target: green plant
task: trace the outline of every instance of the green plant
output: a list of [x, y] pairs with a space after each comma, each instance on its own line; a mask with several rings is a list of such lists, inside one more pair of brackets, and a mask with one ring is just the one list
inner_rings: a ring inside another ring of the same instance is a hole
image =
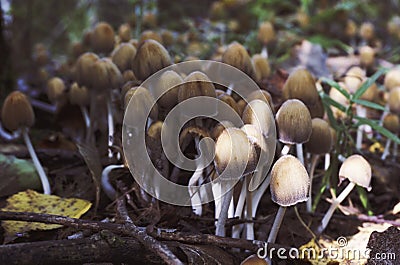
[[[324, 77], [320, 81], [337, 90], [348, 100], [349, 104], [345, 106], [331, 98], [326, 92], [320, 90], [320, 95], [331, 126], [337, 133], [336, 141], [332, 152], [330, 165], [323, 177], [319, 191], [314, 201], [312, 211], [315, 211], [321, 196], [329, 186], [334, 193], [337, 185], [337, 179], [340, 157], [347, 157], [353, 154], [355, 145], [352, 133], [357, 131], [358, 128], [363, 125], [369, 125], [376, 133], [380, 134], [397, 143], [400, 143], [400, 139], [388, 130], [381, 126], [377, 120], [373, 120], [363, 117], [357, 116], [353, 109], [355, 105], [359, 105], [380, 111], [385, 111], [385, 107], [376, 103], [360, 99], [370, 86], [382, 75], [386, 73], [389, 69], [382, 68], [364, 82], [358, 90], [353, 94], [350, 93], [333, 80]], [[367, 209], [369, 214], [372, 214], [369, 208], [366, 192], [357, 188], [363, 206]], [[335, 118], [331, 107], [337, 108], [345, 114], [343, 119], [337, 119]]]

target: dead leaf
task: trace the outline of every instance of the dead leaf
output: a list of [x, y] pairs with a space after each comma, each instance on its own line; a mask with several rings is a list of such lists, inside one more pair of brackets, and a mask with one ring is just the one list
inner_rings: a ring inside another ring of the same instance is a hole
[[[53, 195], [45, 195], [32, 190], [25, 190], [27, 191], [20, 192], [12, 196], [7, 199], [7, 206], [1, 209], [1, 211], [24, 212], [44, 213], [58, 215], [75, 218], [79, 218], [90, 209], [92, 204], [88, 201], [75, 198], [63, 198]], [[49, 230], [61, 227], [61, 225], [51, 224], [46, 224], [34, 222], [12, 221], [2, 221], [2, 225], [5, 231], [4, 238], [12, 238], [21, 233], [22, 233], [34, 230]]]

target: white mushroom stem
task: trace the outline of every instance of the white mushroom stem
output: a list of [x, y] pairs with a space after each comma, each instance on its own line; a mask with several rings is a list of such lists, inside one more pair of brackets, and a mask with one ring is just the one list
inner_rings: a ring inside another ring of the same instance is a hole
[[281, 151], [281, 155], [284, 156], [282, 155], [287, 155], [289, 153], [291, 146], [292, 145], [285, 144]]
[[286, 209], [286, 207], [282, 206], [280, 206], [277, 213], [272, 227], [268, 238], [267, 243], [275, 243], [278, 232], [284, 217]]
[[311, 213], [312, 211], [312, 185], [313, 177], [316, 165], [319, 158], [319, 155], [315, 155], [315, 153], [312, 157], [312, 159], [311, 163], [309, 177], [310, 175], [310, 182], [309, 193], [309, 197], [307, 201], [307, 212]]
[[234, 188], [232, 186], [230, 189], [226, 190], [226, 185], [221, 185], [222, 189], [221, 189], [224, 195], [223, 194], [221, 209], [217, 222], [216, 227], [216, 235], [219, 236], [225, 236], [225, 225], [226, 221], [228, 218], [228, 213], [231, 203], [233, 196], [233, 192]]
[[350, 182], [347, 186], [336, 199], [333, 200], [330, 207], [324, 216], [319, 227], [317, 231], [319, 235], [320, 234], [325, 230], [333, 214], [337, 207], [350, 193], [356, 185], [354, 182]]
[[[250, 220], [252, 220], [252, 205], [252, 193], [248, 190], [250, 189], [246, 188], [246, 206], [245, 219], [249, 221]], [[247, 222], [246, 225], [246, 239], [249, 240], [254, 240], [254, 226], [252, 222]], [[250, 174], [245, 177], [246, 183], [246, 187], [248, 187], [253, 176], [253, 174]]]
[[261, 55], [263, 58], [267, 59], [268, 57], [268, 51], [266, 46], [265, 44], [262, 48]]
[[[245, 183], [242, 183], [242, 187], [241, 191], [236, 207], [235, 211], [234, 216], [235, 217], [241, 218], [243, 211], [246, 198], [245, 194], [246, 194], [247, 187], [246, 187]], [[232, 229], [232, 238], [240, 238], [240, 233], [243, 227], [242, 223], [237, 225], [234, 225]]]
[[86, 107], [84, 106], [80, 106], [81, 112], [84, 119], [85, 124], [86, 128], [86, 133], [89, 133], [90, 125], [90, 120], [88, 111]]
[[296, 144], [296, 149], [297, 157], [302, 164], [304, 165], [304, 161], [303, 148], [302, 144]]
[[117, 193], [113, 186], [111, 185], [110, 181], [110, 177], [109, 175], [112, 170], [120, 168], [124, 168], [125, 167], [122, 163], [122, 165], [110, 165], [104, 168], [102, 172], [101, 181], [102, 188], [105, 193], [110, 200], [115, 200], [117, 196]]
[[[361, 149], [362, 145], [363, 132], [365, 127], [365, 125], [360, 125], [357, 129], [356, 147], [357, 149]], [[366, 108], [362, 106], [358, 105], [356, 107], [357, 116], [365, 118], [366, 116]]]
[[385, 160], [388, 155], [390, 154], [390, 150], [391, 140], [389, 139], [387, 139], [384, 151], [382, 154], [381, 159], [384, 160]]
[[229, 84], [229, 85], [226, 92], [227, 95], [232, 95], [233, 84]]
[[108, 128], [108, 157], [111, 158], [112, 158], [113, 154], [111, 148], [113, 146], [114, 130], [114, 123], [112, 109], [111, 100], [109, 97], [107, 100], [107, 110]]
[[57, 109], [57, 105], [52, 105], [41, 101], [36, 99], [30, 98], [30, 103], [31, 101], [32, 106], [36, 108], [44, 111], [47, 112], [54, 114], [55, 113]]
[[330, 153], [326, 153], [325, 155], [325, 159], [324, 170], [328, 170], [328, 169], [330, 165]]
[[189, 180], [188, 187], [188, 191], [191, 199], [191, 203], [193, 211], [196, 215], [201, 216], [202, 214], [202, 204], [201, 195], [199, 191], [200, 187], [199, 187], [195, 184], [201, 185], [202, 183], [203, 171], [203, 164], [199, 163], [195, 171], [192, 176]]
[[32, 159], [34, 165], [39, 175], [42, 185], [44, 194], [51, 194], [51, 191], [49, 181], [45, 172], [37, 156], [30, 139], [28, 133], [28, 128], [24, 127], [23, 129], [22, 127], [22, 132], [23, 138], [25, 142], [29, 153]]

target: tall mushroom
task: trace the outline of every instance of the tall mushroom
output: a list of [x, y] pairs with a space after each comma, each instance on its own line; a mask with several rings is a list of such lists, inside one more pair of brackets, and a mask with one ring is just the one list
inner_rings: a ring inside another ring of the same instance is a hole
[[324, 216], [319, 227], [317, 231], [320, 234], [325, 230], [334, 212], [337, 207], [350, 193], [355, 186], [358, 185], [365, 188], [369, 191], [372, 189], [370, 185], [372, 174], [371, 166], [365, 158], [360, 155], [355, 154], [349, 157], [344, 161], [340, 168], [339, 175], [340, 183], [347, 178], [350, 182], [337, 198], [333, 199], [330, 207]]
[[44, 194], [50, 194], [51, 192], [50, 185], [48, 179], [44, 170], [37, 156], [30, 139], [28, 132], [28, 128], [32, 126], [35, 120], [35, 116], [31, 105], [26, 95], [18, 91], [14, 91], [9, 94], [6, 98], [2, 107], [1, 116], [4, 126], [7, 130], [12, 131], [21, 130], [26, 145], [35, 167], [40, 177], [42, 183]]
[[303, 164], [296, 158], [290, 155], [283, 155], [274, 164], [271, 171], [271, 181], [270, 185], [271, 195], [271, 199], [280, 206], [276, 216], [267, 241], [269, 243], [274, 243], [275, 241], [287, 207], [297, 204], [297, 203], [307, 201], [308, 197], [310, 180], [307, 172]]

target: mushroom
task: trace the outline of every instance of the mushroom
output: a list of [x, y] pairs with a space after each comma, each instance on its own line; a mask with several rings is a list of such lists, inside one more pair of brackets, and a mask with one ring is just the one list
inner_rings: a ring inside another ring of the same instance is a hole
[[307, 201], [309, 192], [309, 185], [310, 179], [304, 166], [298, 159], [291, 155], [283, 155], [274, 164], [271, 171], [271, 184], [270, 182], [271, 199], [280, 206], [276, 216], [267, 241], [269, 243], [274, 243], [275, 241], [287, 207], [294, 205], [301, 202]]
[[117, 66], [121, 73], [122, 73], [127, 70], [130, 70], [132, 66], [132, 62], [135, 56], [137, 51], [135, 47], [132, 44], [128, 43], [122, 43], [114, 49], [111, 55], [112, 62]]
[[372, 67], [374, 63], [375, 59], [375, 52], [373, 48], [369, 46], [363, 46], [359, 49], [360, 57], [360, 65], [366, 69], [368, 69]]
[[89, 93], [88, 89], [84, 86], [79, 86], [78, 83], [74, 82], [71, 86], [68, 94], [70, 103], [73, 105], [77, 105], [80, 107], [82, 115], [83, 116], [86, 128], [86, 132], [88, 135], [90, 128], [90, 120], [88, 112], [87, 107], [89, 104]]
[[310, 183], [309, 198], [307, 202], [307, 211], [310, 212], [312, 211], [312, 182], [315, 169], [318, 160], [320, 155], [324, 154], [329, 153], [332, 147], [332, 141], [331, 128], [328, 123], [324, 120], [319, 118], [313, 118], [312, 121], [312, 132], [309, 141], [305, 143], [305, 147], [308, 152], [312, 154], [310, 170], [309, 171], [310, 179]]
[[254, 254], [252, 255], [251, 255], [241, 262], [240, 265], [270, 265], [272, 264], [270, 260], [268, 259], [263, 259], [259, 257], [255, 254]]
[[275, 39], [275, 31], [272, 23], [268, 21], [264, 21], [266, 22], [261, 23], [258, 30], [258, 34], [257, 37], [263, 46], [261, 53], [261, 56], [264, 58], [268, 58], [268, 55], [267, 44]]
[[[399, 116], [395, 114], [391, 113], [388, 113], [384, 116], [383, 121], [383, 127], [387, 129], [394, 134], [397, 135], [400, 129], [400, 125]], [[391, 152], [389, 151], [391, 143], [391, 139], [387, 139], [384, 151], [382, 154], [381, 159], [384, 161], [389, 154]]]
[[9, 94], [4, 101], [1, 113], [1, 117], [5, 128], [10, 131], [21, 130], [22, 135], [27, 147], [29, 153], [31, 157], [35, 167], [40, 177], [42, 183], [43, 189], [44, 194], [50, 194], [51, 192], [50, 185], [48, 179], [44, 170], [37, 156], [30, 139], [28, 132], [28, 128], [32, 126], [35, 120], [35, 116], [31, 105], [26, 95], [18, 91], [14, 91]]
[[165, 67], [170, 66], [172, 62], [167, 50], [158, 42], [154, 40], [150, 39], [143, 41], [139, 46], [135, 58], [133, 59], [132, 66], [135, 75], [138, 79], [143, 81], [153, 74]]
[[297, 99], [289, 99], [284, 102], [279, 109], [276, 115], [276, 123], [278, 128], [279, 136], [279, 141], [285, 144], [285, 145], [281, 151], [282, 155], [288, 154], [291, 145], [296, 144], [297, 156], [303, 165], [304, 164], [303, 151], [302, 144], [308, 141], [311, 135], [312, 131], [312, 123], [311, 116], [308, 109], [303, 102]]
[[127, 23], [123, 23], [125, 24], [121, 24], [118, 29], [118, 35], [121, 42], [126, 43], [130, 41], [131, 37], [131, 28], [129, 24]]
[[254, 66], [256, 79], [257, 82], [261, 82], [269, 77], [271, 73], [271, 70], [270, 65], [267, 59], [268, 58], [266, 58], [259, 54], [256, 54], [252, 56], [252, 61]]
[[350, 193], [355, 186], [358, 185], [365, 188], [369, 191], [372, 189], [370, 185], [372, 173], [371, 166], [365, 158], [360, 155], [356, 154], [349, 157], [344, 161], [340, 168], [339, 173], [340, 184], [344, 179], [348, 179], [350, 182], [337, 198], [333, 199], [330, 207], [324, 216], [319, 227], [317, 231], [319, 235], [324, 231], [328, 224], [334, 212], [337, 207]]
[[370, 22], [363, 22], [360, 27], [359, 30], [359, 34], [362, 40], [361, 46], [367, 44], [369, 43], [367, 42], [371, 42], [374, 37], [375, 33], [375, 25]]
[[92, 47], [95, 52], [107, 54], [113, 50], [114, 46], [115, 38], [115, 34], [113, 29], [109, 23], [105, 22], [98, 22], [95, 26], [93, 30], [91, 42]]
[[228, 210], [233, 194], [233, 188], [236, 183], [241, 177], [254, 171], [256, 164], [256, 153], [253, 146], [246, 135], [244, 131], [234, 127], [232, 128], [226, 128], [219, 136], [215, 145], [215, 156], [214, 161], [216, 172], [220, 177], [213, 181], [221, 185], [222, 194], [223, 198], [221, 207], [221, 211], [216, 226], [216, 236], [225, 236], [225, 228], [224, 228], [228, 215]]
[[387, 90], [390, 91], [394, 88], [399, 87], [400, 85], [400, 67], [394, 67], [386, 73], [384, 80], [384, 85]]

